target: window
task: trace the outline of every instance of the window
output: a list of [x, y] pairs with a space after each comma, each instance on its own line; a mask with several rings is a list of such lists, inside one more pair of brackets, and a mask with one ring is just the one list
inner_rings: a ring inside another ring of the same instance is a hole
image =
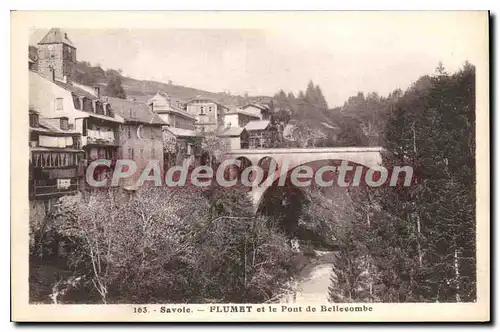
[[128, 158], [132, 160], [134, 160], [134, 152], [133, 148], [128, 148]]
[[204, 108], [202, 105], [200, 108], [200, 114], [206, 114], [204, 112]]
[[68, 130], [69, 128], [68, 119], [67, 117], [64, 117], [60, 118], [60, 129], [63, 130]]
[[155, 149], [153, 146], [151, 149], [151, 158], [154, 159], [156, 158]]
[[131, 126], [127, 126], [128, 132], [128, 138], [131, 138]]
[[32, 114], [29, 114], [29, 123], [30, 127], [38, 127], [38, 114], [34, 113], [30, 113]]
[[63, 98], [56, 98], [56, 110], [59, 111], [63, 110], [64, 109], [63, 106]]
[[209, 106], [209, 112], [212, 112], [212, 106]]
[[153, 139], [155, 138], [154, 129], [155, 128], [150, 128], [150, 138]]

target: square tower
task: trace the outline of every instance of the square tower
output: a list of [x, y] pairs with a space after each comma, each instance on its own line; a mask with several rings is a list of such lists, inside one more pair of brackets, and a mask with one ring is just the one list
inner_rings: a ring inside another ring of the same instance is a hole
[[65, 33], [58, 28], [52, 28], [38, 44], [38, 72], [43, 76], [49, 79], [57, 79], [62, 81], [74, 79], [76, 70], [76, 48]]

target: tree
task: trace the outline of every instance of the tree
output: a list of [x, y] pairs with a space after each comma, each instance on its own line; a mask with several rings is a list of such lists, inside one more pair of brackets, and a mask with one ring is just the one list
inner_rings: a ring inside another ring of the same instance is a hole
[[124, 89], [123, 88], [122, 84], [122, 80], [119, 72], [112, 70], [108, 70], [107, 74], [108, 80], [107, 86], [106, 87], [105, 92], [107, 96], [114, 97], [122, 99], [126, 99], [126, 94]]
[[309, 81], [305, 92], [305, 96], [304, 100], [308, 103], [312, 105], [318, 105], [318, 99], [316, 93], [316, 89], [313, 82], [311, 81]]
[[[388, 188], [384, 189], [383, 210], [393, 226], [381, 228], [386, 247], [395, 248], [396, 252], [382, 252], [378, 260], [386, 262], [380, 268], [387, 275], [394, 276], [385, 283], [390, 284], [394, 294], [410, 293], [415, 301], [449, 302], [474, 301], [476, 296], [475, 279], [475, 159], [474, 155], [475, 143], [475, 75], [474, 68], [469, 65], [453, 75], [448, 75], [441, 69], [435, 77], [421, 79], [398, 100], [387, 126], [386, 140], [389, 153], [385, 158], [385, 163], [388, 167], [404, 164], [412, 165], [416, 176], [415, 185], [404, 188]], [[403, 263], [404, 269], [399, 268]]]
[[316, 85], [315, 91], [317, 103], [317, 106], [323, 109], [328, 109], [328, 105], [324, 96], [319, 85]]
[[221, 157], [230, 150], [230, 144], [227, 140], [222, 138], [218, 136], [216, 132], [205, 132], [202, 143], [202, 150], [208, 154], [209, 158], [209, 164], [213, 166], [216, 164], [221, 162]]
[[65, 259], [72, 274], [67, 280], [53, 280], [52, 297], [60, 303], [69, 301], [68, 287], [82, 288], [80, 301], [108, 303], [146, 303], [263, 302], [275, 296], [287, 279], [292, 256], [286, 238], [269, 220], [254, 215], [251, 202], [245, 192], [238, 189], [220, 188], [216, 186], [203, 189], [196, 187], [178, 189], [145, 185], [132, 193], [117, 188], [93, 191], [89, 196], [70, 196], [62, 198], [51, 215], [50, 227], [45, 230], [47, 237], [51, 232], [54, 240], [58, 239], [59, 255]]
[[326, 135], [320, 130], [300, 123], [292, 129], [291, 135], [294, 141], [298, 142], [299, 146], [303, 148], [308, 147], [315, 147], [322, 140], [326, 138]]

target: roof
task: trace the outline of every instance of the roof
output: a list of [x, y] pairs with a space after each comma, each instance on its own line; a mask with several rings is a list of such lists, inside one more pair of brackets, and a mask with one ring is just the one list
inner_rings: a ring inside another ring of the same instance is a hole
[[111, 97], [107, 97], [106, 100], [111, 106], [112, 111], [125, 119], [126, 122], [139, 122], [148, 124], [165, 125], [165, 122], [156, 114], [151, 111], [149, 106], [146, 103], [122, 99]]
[[191, 98], [185, 102], [188, 104], [194, 101], [199, 100], [206, 100], [216, 104], [224, 108], [228, 109], [229, 108], [220, 102], [214, 99], [209, 97], [198, 96], [196, 97]]
[[95, 113], [90, 112], [86, 112], [82, 111], [81, 113], [83, 113], [89, 117], [92, 117], [105, 120], [119, 123], [123, 123], [125, 122], [122, 117], [118, 116], [112, 117]]
[[170, 131], [173, 134], [178, 137], [202, 137], [202, 135], [197, 133], [193, 130], [177, 128], [173, 127], [166, 127], [166, 130]]
[[267, 105], [262, 104], [258, 103], [251, 103], [249, 104], [248, 104], [242, 107], [243, 109], [248, 107], [253, 106], [262, 110], [269, 111], [270, 109], [271, 108]]
[[260, 117], [256, 114], [239, 109], [234, 109], [236, 110], [231, 110], [230, 112], [226, 112], [225, 115], [238, 114], [246, 115], [249, 116], [253, 117], [257, 119], [260, 119]]
[[235, 137], [240, 136], [245, 129], [246, 128], [236, 127], [229, 127], [231, 128], [227, 128], [224, 132], [218, 134], [217, 136], [226, 137]]
[[[106, 102], [105, 100], [99, 99], [96, 95], [91, 93], [88, 91], [69, 82], [65, 82], [57, 80], [51, 80], [41, 75], [37, 72], [30, 70], [30, 75], [38, 75], [38, 77], [54, 84], [65, 90], [70, 92], [75, 95], [79, 97], [83, 97], [87, 98], [91, 100], [98, 100], [102, 102]], [[112, 116], [102, 115], [87, 111], [79, 110], [75, 110], [71, 113], [76, 115], [75, 118], [82, 118], [93, 117], [113, 122], [123, 123], [124, 121], [116, 117]]]
[[54, 147], [30, 147], [30, 151], [34, 152], [53, 151], [72, 152], [83, 152], [84, 150], [77, 149], [65, 147], [64, 148]]
[[76, 48], [72, 42], [70, 40], [65, 32], [62, 32], [60, 28], [52, 28], [42, 39], [38, 44], [53, 44], [60, 43], [65, 44], [73, 48]]
[[183, 109], [175, 105], [175, 102], [180, 101], [178, 98], [173, 98], [166, 93], [162, 91], [158, 91], [157, 94], [148, 100], [148, 105], [154, 102], [154, 109], [155, 113], [162, 114], [167, 114], [172, 112], [189, 119], [196, 120], [196, 117], [190, 114]]
[[50, 81], [61, 87], [66, 90], [70, 91], [78, 96], [88, 98], [92, 100], [98, 100], [99, 98], [95, 95], [81, 88], [74, 85], [69, 82], [64, 82], [57, 80], [48, 80]]
[[254, 120], [256, 121], [252, 121], [248, 122], [245, 128], [247, 131], [258, 130], [265, 130], [270, 124], [270, 120]]
[[47, 118], [39, 118], [39, 125], [46, 128], [47, 129], [52, 132], [57, 133], [73, 135], [80, 134], [78, 131], [74, 130], [62, 130], [60, 127], [60, 118], [49, 119]]

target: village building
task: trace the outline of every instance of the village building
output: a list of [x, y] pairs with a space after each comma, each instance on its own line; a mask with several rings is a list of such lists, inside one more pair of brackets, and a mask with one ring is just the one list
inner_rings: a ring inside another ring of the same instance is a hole
[[244, 105], [241, 109], [246, 112], [252, 114], [259, 117], [259, 119], [264, 120], [269, 120], [271, 117], [271, 113], [272, 111], [270, 106], [266, 104], [260, 103], [249, 103], [251, 104]]
[[164, 170], [162, 128], [166, 123], [155, 113], [154, 113], [146, 103], [110, 97], [105, 97], [106, 102], [110, 105], [114, 113], [125, 121], [120, 127], [118, 138], [119, 145], [117, 151], [117, 159], [125, 159], [134, 160], [137, 167], [136, 173], [123, 181], [124, 184], [129, 185], [136, 183], [142, 172], [150, 161], [158, 162], [161, 172]]
[[43, 216], [49, 212], [56, 199], [64, 195], [72, 195], [78, 193], [84, 173], [83, 164], [84, 152], [81, 148], [80, 133], [68, 126], [68, 120], [65, 116], [58, 119], [40, 118], [39, 113], [31, 107], [29, 111], [29, 189], [30, 209], [39, 216]]
[[199, 160], [201, 153], [201, 144], [203, 136], [199, 133], [195, 131], [197, 118], [183, 109], [182, 102], [178, 99], [174, 98], [163, 92], [159, 92], [148, 101], [150, 109], [160, 117], [165, 123], [163, 127], [164, 155], [164, 162], [166, 167], [182, 164], [187, 158], [190, 165], [194, 166]]
[[270, 120], [256, 120], [248, 123], [245, 127], [245, 129], [248, 133], [248, 149], [269, 148], [273, 147], [276, 140], [277, 134], [278, 134], [276, 128], [272, 125]]
[[220, 129], [224, 127], [224, 116], [228, 109], [227, 107], [220, 103], [210, 98], [202, 97], [196, 97], [187, 101], [186, 106], [188, 113], [196, 117], [196, 130], [202, 133], [207, 132], [216, 132]]
[[[92, 88], [71, 81], [74, 70], [74, 63], [76, 59], [76, 49], [68, 38], [66, 34], [61, 33], [59, 29], [51, 29], [48, 34], [44, 37], [39, 45], [38, 60], [38, 71], [29, 70], [29, 96], [30, 104], [43, 117], [49, 119], [67, 118], [68, 126], [81, 133], [80, 146], [85, 152], [85, 159], [87, 164], [96, 159], [116, 159], [119, 143], [117, 137], [120, 124], [123, 123], [123, 119], [114, 115], [109, 104], [100, 97], [100, 87]], [[102, 168], [100, 173], [96, 175], [96, 180], [101, 180], [108, 176], [111, 171]]]
[[[52, 81], [30, 70], [29, 77], [30, 90], [29, 88], [30, 104], [44, 117], [50, 119], [67, 118], [68, 126], [78, 131], [81, 135], [81, 146], [85, 151], [85, 158], [88, 163], [97, 159], [116, 159], [119, 143], [117, 139], [120, 124], [123, 123], [123, 119], [116, 117], [111, 110], [109, 103], [101, 100], [98, 95], [76, 84], [61, 82], [56, 80]], [[102, 172], [97, 179], [102, 179], [106, 176], [106, 172]]]
[[248, 148], [249, 142], [249, 135], [245, 128], [239, 127], [229, 127], [222, 132], [218, 134], [218, 137], [225, 141], [225, 145], [231, 150], [244, 149]]
[[158, 93], [147, 102], [153, 112], [157, 114], [164, 121], [166, 126], [177, 128], [192, 130], [196, 130], [195, 129], [196, 116], [193, 115], [184, 110], [181, 103], [178, 99], [173, 98], [164, 92], [156, 92]]
[[256, 113], [243, 110], [233, 106], [229, 108], [228, 112], [224, 114], [224, 124], [225, 128], [244, 128], [249, 121], [259, 120], [262, 118], [258, 115]]

